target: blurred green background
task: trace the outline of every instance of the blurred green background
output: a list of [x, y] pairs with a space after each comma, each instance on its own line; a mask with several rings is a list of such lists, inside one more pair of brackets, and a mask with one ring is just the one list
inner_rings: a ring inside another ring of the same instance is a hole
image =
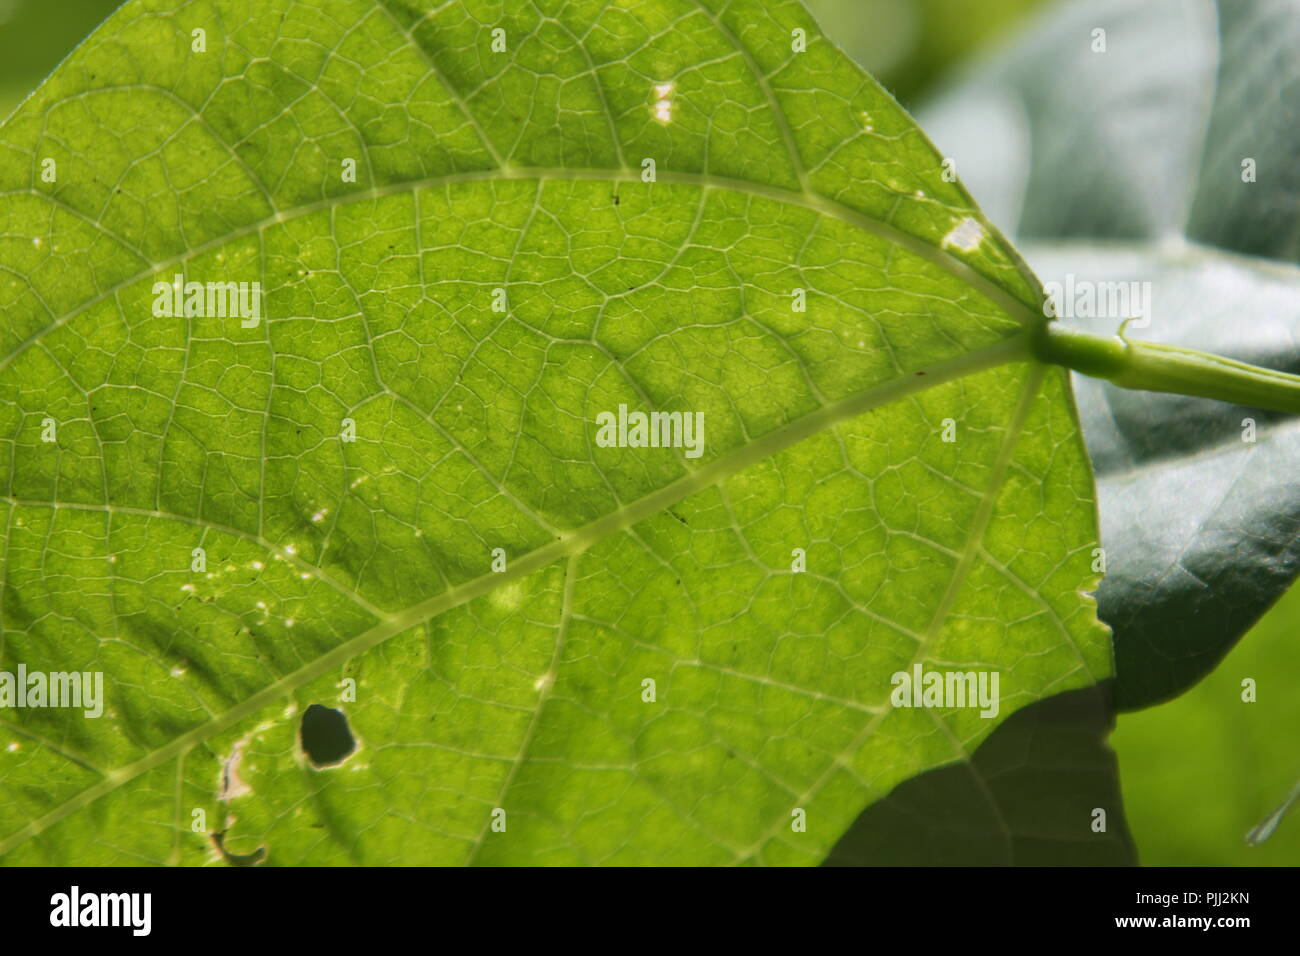
[[[1144, 865], [1294, 865], [1300, 862], [1300, 809], [1285, 820], [1262, 846], [1248, 846], [1244, 835], [1277, 808], [1300, 779], [1300, 644], [1293, 635], [1300, 618], [1300, 589], [1293, 589], [1239, 644], [1211, 676], [1178, 699], [1146, 711], [1121, 716], [1112, 741], [1119, 756], [1126, 811]], [[920, 104], [954, 65], [997, 44], [1050, 0], [806, 0], [828, 34], [910, 107]], [[118, 6], [118, 0], [0, 0], [0, 115], [7, 116], [72, 49]], [[1241, 681], [1248, 677], [1257, 681], [1257, 702], [1243, 703]]]
[[[1293, 587], [1241, 641], [1208, 677], [1179, 698], [1144, 711], [1121, 715], [1111, 743], [1119, 756], [1125, 810], [1144, 865], [1293, 866], [1300, 862], [1300, 808], [1285, 817], [1271, 837], [1259, 846], [1247, 845], [1244, 835], [1280, 806], [1300, 778], [1300, 646], [1295, 634], [1300, 620], [1300, 588]], [[1250, 677], [1256, 684], [1256, 703], [1242, 701], [1242, 681]]]
[[1044, 0], [804, 0], [828, 35], [878, 79], [906, 106], [915, 106], [953, 64], [1008, 34], [1036, 9], [1050, 5]]
[[0, 116], [7, 116], [63, 58], [119, 5], [122, 0], [0, 0]]

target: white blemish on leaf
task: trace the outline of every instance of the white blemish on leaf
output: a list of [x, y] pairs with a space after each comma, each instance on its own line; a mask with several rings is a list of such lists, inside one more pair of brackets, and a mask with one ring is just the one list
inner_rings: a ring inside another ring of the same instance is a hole
[[984, 237], [983, 227], [974, 218], [966, 217], [956, 224], [942, 240], [942, 247], [952, 247], [962, 251], [969, 252], [977, 248]]
[[671, 82], [657, 84], [653, 87], [655, 99], [654, 108], [654, 116], [657, 121], [665, 125], [670, 122], [673, 103], [671, 97], [676, 85]]
[[227, 802], [232, 799], [252, 793], [252, 789], [238, 776], [244, 747], [248, 737], [236, 742], [229, 757], [222, 763], [222, 771], [221, 784], [218, 796], [220, 801]]

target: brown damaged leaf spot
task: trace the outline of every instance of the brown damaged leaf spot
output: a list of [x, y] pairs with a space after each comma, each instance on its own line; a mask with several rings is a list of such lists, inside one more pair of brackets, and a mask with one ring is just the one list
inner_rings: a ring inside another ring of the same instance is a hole
[[218, 797], [222, 803], [227, 803], [234, 798], [247, 795], [253, 792], [251, 787], [243, 781], [239, 774], [243, 753], [243, 749], [247, 741], [246, 738], [236, 742], [229, 757], [222, 764], [222, 771], [221, 784]]

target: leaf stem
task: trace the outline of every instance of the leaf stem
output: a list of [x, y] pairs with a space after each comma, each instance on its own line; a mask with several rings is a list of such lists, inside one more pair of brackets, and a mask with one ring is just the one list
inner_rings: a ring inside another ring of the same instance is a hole
[[1098, 336], [1051, 321], [1042, 325], [1034, 337], [1033, 352], [1039, 360], [1064, 366], [1091, 377], [1102, 378], [1124, 388], [1196, 396], [1281, 412], [1300, 413], [1300, 376], [1263, 368], [1191, 349], [1130, 339], [1121, 332], [1109, 337]]

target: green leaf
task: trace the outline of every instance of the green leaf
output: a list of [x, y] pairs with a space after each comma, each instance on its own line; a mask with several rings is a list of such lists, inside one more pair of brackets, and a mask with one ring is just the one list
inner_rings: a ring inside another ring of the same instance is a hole
[[1261, 619], [1212, 674], [1177, 700], [1138, 713], [1121, 714], [1112, 741], [1120, 762], [1124, 799], [1144, 866], [1293, 866], [1300, 857], [1300, 818], [1294, 810], [1276, 819], [1271, 834], [1252, 845], [1247, 838], [1293, 798], [1300, 775], [1300, 747], [1291, 729], [1300, 724], [1300, 695], [1295, 694], [1294, 679], [1300, 664], [1300, 646], [1295, 637], [1300, 615], [1300, 589], [1293, 588]]
[[[267, 2], [173, 3], [132, 0], [70, 58], [0, 132], [2, 343], [0, 358], [4, 666], [105, 672], [106, 715], [30, 707], [6, 713], [0, 848], [9, 862], [526, 863], [819, 863], [861, 810], [913, 775], [963, 757], [1018, 707], [1110, 674], [1110, 646], [1091, 597], [1096, 530], [1092, 480], [1064, 372], [1029, 360], [1028, 332], [1042, 320], [1036, 283], [897, 104], [826, 41], [797, 2]], [[891, 708], [891, 675], [918, 666], [998, 674], [1000, 710]], [[596, 417], [618, 409], [704, 414], [703, 450], [599, 446]], [[262, 282], [263, 319], [155, 316], [154, 282]], [[304, 756], [299, 729], [311, 704], [343, 712], [355, 749], [323, 770]], [[41, 180], [42, 157], [57, 160], [57, 183]]]
[[[1065, 5], [922, 119], [937, 139], [954, 151], [958, 170], [992, 215], [1013, 223], [1034, 269], [1047, 281], [1150, 283], [1150, 326], [1134, 337], [1214, 352], [1282, 371], [1300, 371], [1300, 271], [1300, 209], [1293, 200], [1300, 186], [1300, 133], [1290, 107], [1300, 89], [1300, 9], [1282, 2], [1192, 4], [1163, 0], [1138, 5], [1114, 2]], [[1115, 631], [1118, 706], [1132, 710], [1175, 696], [1209, 672], [1300, 573], [1300, 500], [1295, 479], [1300, 461], [1300, 432], [1294, 417], [1196, 399], [1126, 391], [1076, 377], [1081, 417], [1098, 480], [1108, 573], [1098, 595], [1101, 616]], [[1070, 318], [1070, 323], [1109, 335], [1123, 315]], [[1094, 29], [1106, 29], [1107, 50], [1094, 53]], [[1242, 181], [1247, 158], [1255, 162], [1255, 182]]]

